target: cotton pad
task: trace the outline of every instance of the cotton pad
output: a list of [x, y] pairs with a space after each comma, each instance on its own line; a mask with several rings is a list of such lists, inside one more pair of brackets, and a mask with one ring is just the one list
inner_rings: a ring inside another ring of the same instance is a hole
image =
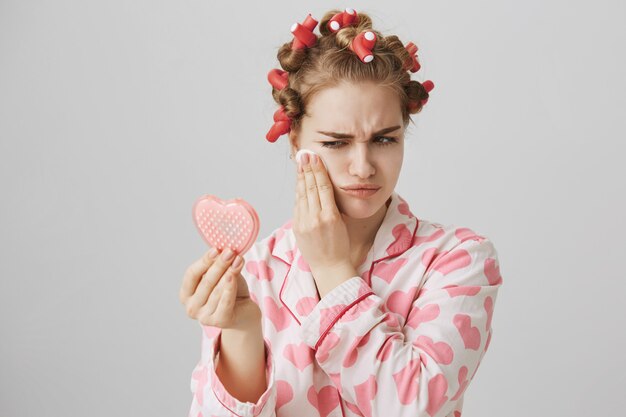
[[323, 162], [322, 158], [319, 155], [312, 151], [307, 149], [301, 149], [296, 153], [295, 158], [296, 162], [299, 163], [304, 153], [306, 153], [312, 155], [316, 155], [318, 156], [318, 160]]

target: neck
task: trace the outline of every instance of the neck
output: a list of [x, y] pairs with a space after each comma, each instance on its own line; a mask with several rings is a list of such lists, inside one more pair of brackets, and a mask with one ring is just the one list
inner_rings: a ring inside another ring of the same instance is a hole
[[388, 199], [387, 201], [375, 214], [368, 218], [360, 219], [356, 219], [350, 218], [342, 214], [342, 216], [347, 228], [350, 241], [351, 252], [360, 256], [362, 256], [368, 252], [373, 243], [378, 230], [382, 223], [386, 214], [387, 209], [391, 201]]

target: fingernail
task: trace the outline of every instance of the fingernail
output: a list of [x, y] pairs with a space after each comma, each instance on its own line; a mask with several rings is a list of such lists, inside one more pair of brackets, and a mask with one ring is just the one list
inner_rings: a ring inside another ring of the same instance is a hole
[[307, 153], [305, 153], [303, 154], [301, 159], [302, 159], [304, 165], [308, 164], [309, 160], [309, 154]]
[[216, 248], [212, 248], [209, 253], [209, 258], [211, 259], [215, 258], [216, 254], [217, 256], [218, 250]]
[[318, 159], [317, 155], [311, 155], [311, 158], [312, 164], [317, 165]]
[[226, 248], [224, 252], [222, 252], [222, 259], [225, 261], [229, 261], [234, 256], [234, 252], [229, 248]]
[[233, 263], [233, 267], [237, 268], [242, 264], [242, 260], [241, 256], [237, 256], [237, 257]]

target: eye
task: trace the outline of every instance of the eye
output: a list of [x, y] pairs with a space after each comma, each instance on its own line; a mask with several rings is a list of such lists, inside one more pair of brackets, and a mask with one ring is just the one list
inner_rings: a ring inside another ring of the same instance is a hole
[[[344, 146], [347, 143], [344, 141], [334, 141], [330, 142], [322, 142], [322, 146], [327, 148], [336, 149]], [[389, 140], [384, 142], [379, 142], [380, 147], [381, 146], [385, 146], [389, 145], [393, 143], [397, 143], [397, 139], [393, 137], [390, 137], [380, 136], [375, 139], [382, 139]]]
[[397, 139], [393, 137], [386, 137], [382, 136], [377, 138], [386, 139], [390, 141], [386, 142], [381, 142], [380, 144], [383, 146], [392, 144], [397, 142]]
[[[331, 148], [338, 148], [342, 146], [346, 142], [337, 141], [333, 141], [331, 142], [322, 142], [322, 146], [324, 147]], [[337, 144], [342, 144], [340, 145]]]

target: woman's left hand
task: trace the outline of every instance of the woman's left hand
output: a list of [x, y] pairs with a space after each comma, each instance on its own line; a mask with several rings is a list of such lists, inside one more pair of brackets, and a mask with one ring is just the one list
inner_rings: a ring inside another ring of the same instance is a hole
[[[304, 153], [302, 160], [302, 168], [298, 167], [296, 194], [293, 221], [293, 230], [296, 237], [298, 247], [312, 272], [319, 271], [321, 277], [323, 272], [330, 271], [336, 268], [343, 268], [350, 264], [350, 243], [347, 228], [337, 207], [334, 197], [333, 186], [323, 162], [316, 156]], [[317, 161], [311, 160], [317, 158]]]

